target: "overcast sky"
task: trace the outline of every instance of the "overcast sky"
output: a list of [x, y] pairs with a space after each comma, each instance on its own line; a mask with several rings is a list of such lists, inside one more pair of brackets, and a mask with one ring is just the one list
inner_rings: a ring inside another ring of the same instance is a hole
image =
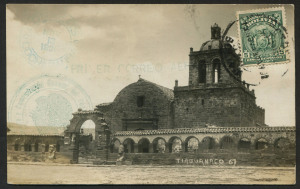
[[[138, 74], [143, 78], [169, 88], [173, 88], [175, 79], [179, 79], [179, 85], [184, 86], [188, 84], [188, 64], [190, 47], [199, 50], [202, 43], [210, 39], [210, 26], [216, 23], [224, 30], [229, 22], [235, 20], [237, 11], [274, 7], [269, 5], [7, 5], [7, 101], [8, 107], [19, 87], [31, 79], [44, 74], [53, 75], [62, 75], [78, 83], [88, 95], [93, 106], [101, 103], [113, 101], [120, 90], [129, 84], [138, 81]], [[257, 104], [266, 109], [266, 123], [274, 126], [295, 125], [295, 87], [294, 70], [295, 66], [294, 57], [294, 29], [293, 6], [285, 5], [286, 22], [291, 50], [291, 63], [285, 64], [268, 66], [265, 71], [271, 76], [267, 79], [260, 80], [258, 68], [248, 68], [251, 72], [244, 72], [243, 78], [247, 81], [261, 85], [251, 88], [255, 90]], [[24, 50], [24, 43], [27, 39], [39, 55], [47, 60], [55, 60], [63, 56], [68, 56], [68, 60], [54, 63], [46, 62], [40, 64], [30, 59]], [[57, 47], [54, 51], [43, 52], [43, 44], [49, 44], [54, 42]], [[237, 26], [235, 24], [227, 35], [237, 38]], [[52, 36], [52, 38], [45, 38], [45, 35]]]

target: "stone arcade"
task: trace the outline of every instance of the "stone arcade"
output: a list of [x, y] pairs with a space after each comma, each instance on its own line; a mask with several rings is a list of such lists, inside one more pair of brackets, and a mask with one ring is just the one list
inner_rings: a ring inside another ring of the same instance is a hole
[[[160, 163], [167, 159], [176, 163], [176, 157], [183, 156], [196, 158], [226, 155], [230, 154], [239, 160], [238, 154], [249, 154], [255, 158], [253, 154], [260, 153], [275, 154], [279, 151], [287, 151], [294, 155], [295, 143], [295, 127], [270, 127], [265, 124], [265, 110], [256, 105], [254, 90], [249, 90], [249, 86], [241, 80], [240, 59], [231, 45], [221, 40], [221, 28], [216, 24], [211, 27], [211, 40], [203, 43], [199, 51], [195, 51], [191, 47], [189, 57], [189, 81], [187, 86], [180, 86], [176, 79], [174, 89], [169, 89], [141, 78], [136, 82], [129, 85], [120, 91], [112, 103], [98, 104], [94, 110], [88, 111], [79, 109], [78, 112], [73, 113], [73, 117], [65, 132], [64, 143], [73, 154], [72, 163], [78, 163], [80, 127], [87, 120], [92, 120], [95, 124], [95, 135], [96, 146], [95, 151], [97, 158], [106, 161], [116, 158], [120, 145], [124, 145], [125, 158], [136, 163]], [[266, 157], [264, 161], [270, 161]], [[293, 156], [288, 156], [293, 160]]]

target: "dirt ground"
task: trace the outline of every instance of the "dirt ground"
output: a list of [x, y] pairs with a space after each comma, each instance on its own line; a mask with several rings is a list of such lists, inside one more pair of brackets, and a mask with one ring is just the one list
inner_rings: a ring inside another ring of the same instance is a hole
[[7, 164], [8, 183], [13, 184], [295, 184], [295, 168], [291, 167], [217, 167], [211, 166], [207, 167], [195, 166], [135, 166], [134, 165], [128, 166], [104, 166], [82, 165], [51, 164], [41, 163], [19, 163], [16, 162]]

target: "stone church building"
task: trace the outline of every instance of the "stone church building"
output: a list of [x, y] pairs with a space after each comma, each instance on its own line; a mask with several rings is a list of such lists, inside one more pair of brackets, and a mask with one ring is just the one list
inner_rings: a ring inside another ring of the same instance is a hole
[[[234, 49], [229, 43], [224, 43], [224, 49], [221, 39], [221, 28], [215, 24], [211, 29], [211, 40], [203, 43], [199, 51], [194, 51], [191, 47], [189, 57], [189, 82], [187, 86], [178, 86], [178, 82], [176, 79], [174, 89], [169, 89], [141, 78], [136, 82], [129, 85], [120, 91], [112, 103], [101, 104], [95, 109], [103, 113], [108, 124], [113, 131], [125, 131], [180, 128], [197, 128], [206, 127], [206, 125], [213, 125], [225, 127], [244, 127], [265, 126], [265, 114], [264, 110], [256, 105], [254, 90], [250, 91], [241, 81], [240, 60]], [[225, 61], [221, 61], [225, 58]]]
[[[100, 104], [96, 106], [94, 110], [79, 110], [75, 112], [64, 134], [64, 144], [73, 154], [72, 163], [78, 163], [80, 130], [83, 123], [87, 120], [92, 120], [95, 124], [96, 157], [108, 161], [112, 154], [117, 154], [123, 146], [126, 157], [132, 161], [143, 163], [169, 160], [173, 163], [177, 156], [193, 155], [193, 157], [215, 157], [225, 153], [235, 157], [242, 162], [251, 156], [255, 163], [267, 160], [272, 157], [274, 161], [278, 159], [275, 155], [267, 158], [261, 157], [261, 150], [265, 153], [278, 153], [284, 155], [290, 153], [281, 153], [284, 149], [294, 154], [295, 144], [295, 127], [270, 127], [265, 124], [265, 110], [257, 105], [254, 90], [249, 90], [249, 84], [241, 80], [240, 59], [231, 44], [222, 40], [221, 28], [215, 23], [211, 28], [211, 39], [202, 44], [199, 51], [195, 51], [191, 47], [189, 55], [189, 78], [186, 86], [180, 86], [176, 79], [174, 89], [164, 87], [141, 78], [136, 82], [125, 87], [117, 94], [113, 102]], [[295, 159], [293, 155], [288, 155], [293, 163]], [[240, 157], [240, 152], [247, 153], [244, 157]], [[140, 156], [143, 154], [153, 154], [150, 156]]]

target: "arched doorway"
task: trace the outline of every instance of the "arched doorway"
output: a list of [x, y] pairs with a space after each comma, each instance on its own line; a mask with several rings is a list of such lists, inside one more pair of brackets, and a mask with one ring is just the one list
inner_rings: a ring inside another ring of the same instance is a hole
[[202, 139], [201, 144], [201, 149], [206, 152], [207, 152], [215, 148], [215, 140], [211, 137], [206, 137]]
[[178, 153], [182, 151], [182, 142], [180, 138], [178, 137], [172, 137], [171, 139], [170, 137], [169, 144], [169, 152], [172, 153]]
[[148, 139], [144, 138], [143, 138], [139, 140], [138, 145], [138, 152], [141, 153], [149, 153], [149, 149], [150, 143]]
[[134, 143], [133, 139], [127, 138], [129, 139], [125, 139], [123, 143], [124, 147], [124, 152], [127, 153], [134, 153]]
[[57, 141], [56, 146], [56, 151], [59, 152], [60, 152], [60, 145], [59, 141]]
[[249, 152], [251, 145], [251, 141], [247, 138], [241, 138], [239, 141], [238, 146], [238, 150], [242, 152]]
[[159, 137], [153, 140], [153, 152], [156, 153], [165, 153], [166, 149], [166, 143], [165, 139]]
[[24, 151], [32, 151], [31, 142], [30, 141], [26, 141], [24, 144]]
[[49, 144], [50, 143], [46, 142], [45, 147], [45, 152], [48, 152], [49, 150]]
[[255, 145], [255, 149], [258, 150], [263, 150], [267, 149], [269, 145], [268, 141], [264, 138], [259, 138], [261, 139], [258, 139]]
[[15, 151], [19, 151], [19, 145], [20, 147], [19, 143], [15, 143], [14, 148]]
[[111, 147], [111, 153], [118, 153], [119, 152], [119, 148], [121, 144], [119, 140], [118, 139], [114, 139], [116, 140], [113, 140]]
[[220, 145], [220, 149], [226, 149], [224, 150], [234, 149], [236, 147], [234, 143], [234, 139], [233, 141], [232, 137], [228, 136], [224, 136], [221, 140]]
[[39, 151], [39, 144], [37, 140], [34, 145], [34, 151], [37, 152]]
[[193, 137], [189, 137], [186, 139], [185, 146], [186, 144], [185, 148], [185, 152], [194, 153], [196, 153], [198, 151], [199, 145], [199, 140], [197, 138], [192, 136]]
[[96, 149], [95, 134], [96, 136], [95, 127], [95, 123], [91, 120], [87, 120], [85, 121], [84, 121], [82, 125], [81, 125], [79, 137], [79, 159], [80, 163], [86, 163], [86, 161], [89, 161], [96, 158]]
[[287, 151], [291, 149], [290, 147], [291, 143], [290, 143], [289, 139], [285, 138], [279, 138], [275, 140], [274, 145], [274, 149], [277, 151]]
[[[73, 113], [73, 117], [70, 121], [70, 124], [65, 132], [64, 143], [65, 144], [69, 145], [69, 148], [72, 152], [73, 156], [71, 162], [74, 163], [78, 163], [80, 155], [84, 156], [88, 154], [94, 157], [99, 156], [103, 157], [108, 161], [109, 146], [111, 142], [110, 137], [111, 133], [102, 113], [96, 109], [92, 110], [86, 110], [78, 109], [78, 111]], [[80, 153], [80, 151], [85, 152], [85, 154]]]

